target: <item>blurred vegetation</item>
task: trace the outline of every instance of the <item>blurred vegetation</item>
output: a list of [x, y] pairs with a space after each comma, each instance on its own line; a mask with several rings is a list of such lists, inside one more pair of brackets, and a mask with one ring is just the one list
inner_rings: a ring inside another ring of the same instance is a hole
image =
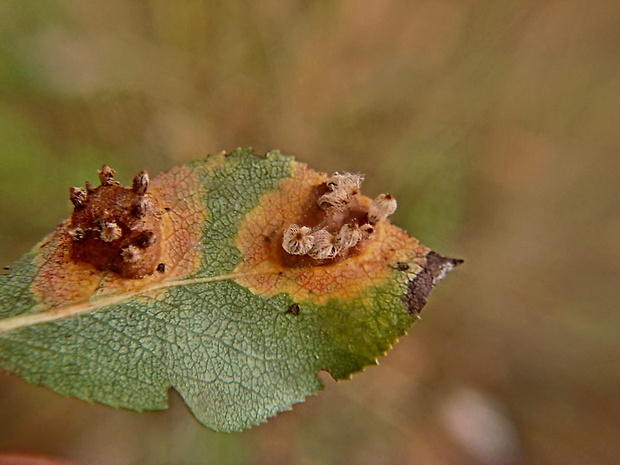
[[366, 189], [371, 195], [388, 189], [400, 200], [395, 222], [441, 253], [466, 259], [466, 263], [435, 291], [420, 323], [376, 366], [342, 384], [326, 378], [327, 390], [251, 431], [226, 436], [200, 428], [173, 391], [169, 411], [136, 414], [66, 399], [7, 375], [0, 376], [0, 448], [60, 455], [83, 465], [194, 464], [553, 464], [620, 463], [620, 311], [620, 225], [619, 152], [620, 80], [620, 3], [568, 1], [352, 1], [148, 1], [3, 0], [0, 11], [0, 261], [9, 265], [69, 214], [68, 187], [94, 178], [103, 162], [114, 166], [125, 183], [141, 168], [154, 174], [184, 161], [241, 145], [264, 151], [276, 147], [322, 171], [346, 170], [367, 173]]

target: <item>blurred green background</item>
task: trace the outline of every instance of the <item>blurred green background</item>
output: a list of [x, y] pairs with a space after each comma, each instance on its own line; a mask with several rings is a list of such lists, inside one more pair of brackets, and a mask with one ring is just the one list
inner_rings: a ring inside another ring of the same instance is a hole
[[376, 366], [344, 383], [325, 378], [325, 391], [251, 431], [226, 435], [207, 431], [196, 422], [173, 391], [169, 411], [136, 414], [65, 398], [0, 373], [0, 449], [56, 454], [83, 465], [266, 464], [390, 464], [475, 465], [620, 464], [620, 53], [620, 3], [616, 1], [354, 0], [287, 1], [183, 0], [179, 1], [3, 0], [0, 4], [0, 263], [9, 265], [69, 214], [68, 187], [94, 179], [103, 162], [114, 166], [125, 183], [141, 168], [153, 174], [207, 154], [249, 145], [262, 152], [276, 147], [321, 171], [347, 170], [366, 174], [365, 192], [372, 195], [388, 190], [400, 200], [393, 221], [441, 253], [467, 260], [432, 295], [421, 322]]

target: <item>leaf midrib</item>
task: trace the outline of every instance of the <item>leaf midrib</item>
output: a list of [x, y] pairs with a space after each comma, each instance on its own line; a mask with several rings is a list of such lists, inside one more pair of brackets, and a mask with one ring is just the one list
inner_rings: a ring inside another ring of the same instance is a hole
[[153, 285], [145, 289], [108, 295], [93, 301], [86, 301], [75, 304], [66, 305], [55, 307], [40, 312], [10, 317], [0, 320], [0, 334], [22, 328], [73, 317], [95, 311], [99, 309], [120, 303], [131, 298], [151, 293], [156, 291], [175, 287], [186, 286], [232, 280], [257, 274], [258, 273], [230, 273], [230, 274], [171, 281], [166, 281]]

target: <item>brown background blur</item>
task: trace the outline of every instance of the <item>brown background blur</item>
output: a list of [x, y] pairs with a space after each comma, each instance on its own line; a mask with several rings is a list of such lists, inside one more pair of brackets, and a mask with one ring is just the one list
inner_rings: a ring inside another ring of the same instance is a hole
[[158, 172], [209, 153], [249, 146], [261, 151], [278, 148], [321, 171], [347, 170], [366, 173], [365, 192], [372, 195], [388, 190], [400, 200], [393, 221], [439, 252], [467, 260], [433, 293], [422, 319], [379, 365], [340, 384], [327, 379], [325, 391], [251, 431], [227, 435], [214, 433], [198, 425], [173, 391], [169, 411], [137, 414], [65, 398], [0, 373], [0, 449], [56, 454], [82, 465], [279, 464], [571, 465], [620, 463], [620, 53], [620, 3], [616, 1], [356, 0], [305, 1], [3, 0], [0, 6], [0, 264], [10, 264], [70, 213], [68, 187], [93, 179], [103, 162], [114, 166], [125, 183], [140, 169]]

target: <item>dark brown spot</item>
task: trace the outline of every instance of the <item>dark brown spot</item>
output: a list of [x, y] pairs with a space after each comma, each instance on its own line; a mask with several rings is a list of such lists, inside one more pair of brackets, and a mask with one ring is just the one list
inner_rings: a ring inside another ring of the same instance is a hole
[[408, 264], [404, 262], [397, 262], [395, 265], [396, 269], [400, 271], [406, 271], [410, 269], [409, 264]]
[[403, 297], [403, 301], [406, 303], [409, 313], [413, 315], [418, 315], [427, 302], [427, 298], [434, 287], [445, 275], [455, 267], [463, 262], [463, 260], [444, 257], [432, 251], [427, 254], [423, 270], [413, 279], [408, 284], [407, 294]]
[[297, 316], [300, 314], [301, 308], [299, 305], [299, 304], [294, 303], [289, 306], [286, 312], [287, 314], [291, 314], [295, 316]]
[[159, 263], [157, 267], [157, 271], [162, 274], [165, 273], [166, 269], [166, 267], [165, 263]]
[[141, 233], [138, 237], [135, 242], [137, 246], [143, 248], [147, 248], [152, 247], [156, 240], [155, 232], [148, 230]]
[[369, 236], [373, 234], [374, 232], [374, 227], [369, 224], [365, 224], [361, 226], [360, 229], [364, 235]]

